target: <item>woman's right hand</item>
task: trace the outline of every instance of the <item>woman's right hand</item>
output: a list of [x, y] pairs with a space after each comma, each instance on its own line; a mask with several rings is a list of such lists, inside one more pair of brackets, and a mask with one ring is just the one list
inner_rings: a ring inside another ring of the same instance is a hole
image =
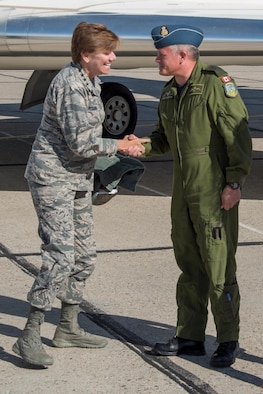
[[118, 140], [118, 151], [123, 154], [135, 157], [139, 157], [145, 153], [145, 147], [142, 145], [145, 143], [150, 142], [150, 138], [140, 138], [136, 136], [133, 134], [125, 136], [122, 140]]

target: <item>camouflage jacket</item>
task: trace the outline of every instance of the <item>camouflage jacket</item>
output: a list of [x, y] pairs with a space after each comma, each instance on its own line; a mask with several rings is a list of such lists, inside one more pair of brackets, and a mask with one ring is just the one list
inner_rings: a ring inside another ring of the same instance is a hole
[[71, 62], [62, 69], [53, 80], [48, 90], [43, 109], [43, 116], [34, 141], [25, 174], [26, 179], [30, 182], [46, 185], [55, 184], [66, 181], [73, 190], [93, 190], [94, 167], [97, 156], [111, 156], [117, 152], [117, 141], [112, 139], [102, 139], [102, 124], [104, 120], [104, 110], [100, 95], [100, 80], [96, 76], [92, 82], [81, 67]]

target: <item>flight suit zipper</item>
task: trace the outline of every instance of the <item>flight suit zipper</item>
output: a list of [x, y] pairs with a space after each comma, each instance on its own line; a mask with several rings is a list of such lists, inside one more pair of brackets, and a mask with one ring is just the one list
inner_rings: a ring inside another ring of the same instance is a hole
[[[185, 96], [188, 90], [189, 86], [189, 82], [187, 82], [184, 88], [179, 96], [178, 104], [177, 108], [176, 123], [175, 121], [176, 126], [175, 129], [176, 137], [177, 149], [179, 161], [179, 164], [181, 168], [182, 174], [183, 172], [183, 160], [180, 147], [179, 134], [179, 124], [181, 108], [182, 104], [182, 100]], [[185, 187], [185, 182], [182, 176], [183, 187]]]

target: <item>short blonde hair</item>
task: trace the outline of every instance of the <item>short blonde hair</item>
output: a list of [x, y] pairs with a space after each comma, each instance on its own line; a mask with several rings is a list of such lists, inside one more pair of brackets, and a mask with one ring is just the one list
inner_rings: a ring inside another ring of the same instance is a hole
[[115, 50], [119, 42], [119, 39], [117, 35], [111, 31], [107, 29], [105, 25], [101, 24], [97, 24], [84, 22], [80, 22], [75, 28], [72, 36], [71, 45], [71, 51], [72, 59], [74, 63], [79, 63], [81, 59], [81, 53], [93, 53], [97, 51], [97, 50], [108, 51], [110, 52]]

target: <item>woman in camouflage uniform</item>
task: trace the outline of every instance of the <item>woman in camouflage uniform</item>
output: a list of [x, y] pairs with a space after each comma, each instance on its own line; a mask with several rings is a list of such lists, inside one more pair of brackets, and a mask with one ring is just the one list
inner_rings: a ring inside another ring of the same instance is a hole
[[73, 347], [95, 348], [104, 347], [107, 343], [106, 339], [88, 333], [79, 327], [77, 320], [79, 308], [86, 279], [93, 271], [96, 258], [96, 247], [93, 232], [92, 197], [94, 165], [98, 156], [113, 156], [117, 151], [134, 156], [138, 156], [145, 151], [140, 141], [116, 140], [102, 138], [102, 124], [104, 120], [104, 110], [100, 95], [101, 90], [98, 75], [109, 73], [111, 64], [116, 58], [114, 51], [119, 41], [118, 37], [103, 25], [82, 22], [75, 28], [72, 38], [72, 61], [59, 72], [50, 85], [44, 104], [42, 120], [36, 136], [26, 170], [25, 176], [28, 182], [39, 221], [39, 232], [42, 242], [42, 267], [28, 295], [30, 306], [29, 316], [25, 328], [13, 347], [13, 351], [30, 364], [41, 365], [52, 365], [54, 360], [45, 351], [42, 345], [40, 334], [40, 325], [44, 320], [44, 313], [51, 309], [56, 296], [62, 301], [60, 321], [53, 339], [54, 347]]

